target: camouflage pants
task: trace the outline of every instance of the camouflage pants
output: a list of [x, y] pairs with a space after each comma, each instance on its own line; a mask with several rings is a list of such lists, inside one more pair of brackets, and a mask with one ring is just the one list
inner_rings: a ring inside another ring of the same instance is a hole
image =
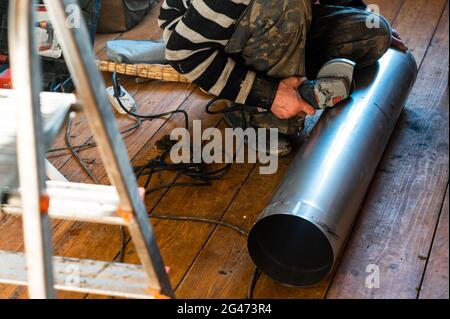
[[370, 13], [362, 10], [349, 7], [313, 4], [311, 0], [253, 0], [241, 18], [225, 51], [257, 71], [276, 78], [285, 78], [289, 76], [307, 76], [313, 79], [320, 67], [328, 60], [338, 57], [351, 59], [356, 62], [358, 67], [364, 67], [375, 63], [389, 48], [391, 40], [391, 28], [389, 23], [381, 16], [379, 28], [368, 28], [367, 23]]

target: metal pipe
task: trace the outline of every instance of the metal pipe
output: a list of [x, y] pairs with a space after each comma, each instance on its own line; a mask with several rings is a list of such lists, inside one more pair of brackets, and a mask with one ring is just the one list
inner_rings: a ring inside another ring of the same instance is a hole
[[374, 66], [360, 70], [355, 74], [356, 88], [351, 99], [341, 105], [324, 112], [311, 134], [296, 156], [268, 207], [264, 210], [251, 230], [248, 239], [248, 250], [257, 267], [275, 280], [286, 285], [305, 287], [314, 285], [326, 279], [333, 269], [344, 243], [348, 236], [372, 179], [417, 76], [417, 67], [412, 55], [390, 49]]

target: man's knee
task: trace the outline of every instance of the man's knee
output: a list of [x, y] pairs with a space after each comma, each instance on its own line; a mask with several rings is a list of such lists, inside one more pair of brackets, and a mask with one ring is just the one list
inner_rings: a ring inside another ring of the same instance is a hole
[[391, 45], [392, 31], [391, 25], [384, 17], [362, 10], [356, 9], [352, 9], [351, 14], [343, 19], [341, 23], [343, 24], [341, 32], [346, 33], [342, 38], [344, 51], [350, 49], [349, 55], [355, 55], [359, 67], [363, 67], [374, 63], [385, 54]]
[[375, 28], [372, 28], [372, 34], [374, 43], [374, 47], [376, 51], [375, 54], [381, 57], [389, 48], [391, 44], [392, 38], [392, 28], [390, 24], [384, 17], [377, 15], [373, 18], [374, 14], [372, 14], [369, 18], [379, 19], [379, 23], [375, 24]]

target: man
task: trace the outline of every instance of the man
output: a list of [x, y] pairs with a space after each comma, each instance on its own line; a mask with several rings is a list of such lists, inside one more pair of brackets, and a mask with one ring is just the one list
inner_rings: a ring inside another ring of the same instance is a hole
[[[264, 0], [164, 0], [158, 22], [164, 30], [163, 37], [167, 44], [166, 57], [170, 64], [187, 78], [211, 94], [244, 106], [245, 112], [235, 112], [225, 115], [227, 123], [235, 127], [242, 125], [242, 113], [248, 124], [257, 127], [278, 127], [286, 134], [298, 131], [294, 126], [301, 125], [301, 118], [315, 113], [315, 109], [303, 100], [298, 92], [298, 87], [308, 78], [314, 79], [320, 67], [331, 58], [349, 58], [360, 68], [373, 64], [393, 45], [399, 49], [406, 50], [405, 45], [383, 16], [379, 18], [379, 27], [369, 28], [367, 21], [373, 20], [365, 10], [366, 6], [361, 0]], [[281, 139], [278, 154], [282, 155], [290, 151], [290, 145], [287, 139]]]

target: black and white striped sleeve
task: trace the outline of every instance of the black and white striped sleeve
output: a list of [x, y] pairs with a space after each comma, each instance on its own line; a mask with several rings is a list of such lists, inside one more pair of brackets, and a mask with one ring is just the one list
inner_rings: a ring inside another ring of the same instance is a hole
[[159, 22], [164, 31], [164, 36], [167, 42], [166, 53], [166, 58], [173, 67], [187, 78], [211, 94], [243, 104], [270, 109], [277, 90], [278, 83], [254, 72], [246, 66], [235, 61], [225, 53], [224, 49], [233, 33], [236, 21], [245, 10], [250, 0], [193, 0], [189, 3], [185, 0], [165, 0], [162, 7]]

